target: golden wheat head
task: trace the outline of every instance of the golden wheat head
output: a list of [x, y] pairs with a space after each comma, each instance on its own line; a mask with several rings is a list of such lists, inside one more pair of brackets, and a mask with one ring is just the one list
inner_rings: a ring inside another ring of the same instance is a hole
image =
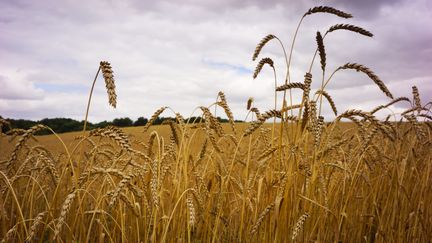
[[109, 104], [113, 107], [116, 108], [117, 101], [117, 97], [115, 89], [116, 89], [113, 72], [110, 62], [102, 61], [100, 63], [100, 68], [102, 72], [105, 82], [109, 100]]
[[321, 68], [324, 72], [325, 69], [326, 63], [326, 54], [323, 41], [323, 37], [322, 37], [320, 32], [318, 31], [316, 36], [316, 40], [320, 57], [321, 63]]
[[267, 64], [271, 67], [274, 68], [274, 63], [272, 59], [267, 57], [262, 59], [261, 59], [257, 66], [256, 67], [256, 68], [253, 74], [253, 78], [255, 79], [261, 71], [264, 65]]
[[343, 18], [352, 18], [352, 15], [348, 13], [341, 11], [332, 7], [324, 6], [319, 6], [311, 8], [304, 14], [303, 18], [304, 17], [316, 13], [327, 13], [336, 15]]
[[369, 31], [357, 26], [349, 24], [338, 24], [331, 26], [326, 32], [326, 34], [337, 30], [346, 30], [358, 33], [365, 36], [372, 37], [373, 37], [373, 34]]
[[256, 59], [260, 53], [263, 47], [271, 40], [277, 37], [269, 33], [269, 35], [265, 36], [259, 43], [256, 47], [254, 52], [252, 60], [255, 61]]
[[338, 70], [348, 69], [352, 69], [365, 73], [370, 79], [374, 81], [384, 94], [385, 93], [389, 98], [393, 99], [393, 95], [391, 93], [380, 78], [372, 71], [370, 69], [363, 65], [355, 63], [346, 63], [346, 64], [338, 68]]

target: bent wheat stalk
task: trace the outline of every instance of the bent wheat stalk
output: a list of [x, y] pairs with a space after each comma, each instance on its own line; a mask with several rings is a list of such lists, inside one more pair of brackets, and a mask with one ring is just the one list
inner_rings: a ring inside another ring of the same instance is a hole
[[109, 98], [109, 104], [115, 108], [116, 108], [116, 100], [115, 85], [112, 73], [113, 73], [112, 69], [109, 62], [103, 61], [101, 61], [92, 84], [87, 105], [86, 113], [84, 123], [83, 129], [83, 133], [86, 131], [88, 116], [93, 92], [96, 81], [98, 77], [100, 71], [102, 71], [105, 81], [108, 94]]

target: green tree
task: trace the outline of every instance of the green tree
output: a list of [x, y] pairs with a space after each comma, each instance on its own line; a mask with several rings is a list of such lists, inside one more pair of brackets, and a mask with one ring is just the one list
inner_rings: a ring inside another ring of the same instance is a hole
[[122, 127], [126, 127], [131, 126], [133, 125], [133, 121], [130, 118], [126, 117], [124, 118], [118, 118], [114, 119], [112, 123], [113, 123], [114, 126]]
[[143, 126], [147, 124], [148, 123], [148, 119], [143, 117], [139, 117], [133, 124], [135, 126]]

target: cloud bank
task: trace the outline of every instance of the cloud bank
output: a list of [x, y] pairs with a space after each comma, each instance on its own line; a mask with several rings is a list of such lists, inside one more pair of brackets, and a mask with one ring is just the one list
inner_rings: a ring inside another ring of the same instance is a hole
[[[306, 18], [301, 27], [292, 57], [291, 77], [293, 81], [301, 81], [309, 66], [316, 47], [315, 38], [316, 31], [324, 32], [329, 26], [338, 23], [348, 23], [361, 26], [373, 32], [375, 37], [369, 38], [342, 31], [333, 33], [325, 39], [329, 72], [347, 62], [356, 62], [368, 66], [384, 81], [395, 96], [411, 96], [411, 86], [418, 85], [423, 101], [432, 101], [432, 33], [427, 26], [432, 26], [432, 3], [427, 0], [368, 1], [340, 0], [321, 2], [304, 0], [291, 3], [281, 0], [262, 1], [258, 0], [239, 1], [218, 0], [152, 1], [102, 1], [90, 0], [80, 4], [75, 1], [58, 1], [50, 0], [36, 1], [0, 1], [0, 115], [13, 118], [41, 119], [47, 117], [69, 117], [83, 120], [89, 90], [100, 60], [111, 61], [115, 74], [118, 98], [118, 108], [114, 110], [108, 106], [103, 80], [99, 78], [95, 91], [89, 119], [94, 122], [117, 117], [128, 116], [134, 119], [140, 116], [148, 117], [161, 106], [168, 106], [188, 117], [198, 105], [208, 105], [214, 102], [218, 91], [224, 91], [237, 119], [242, 119], [246, 116], [245, 104], [248, 97], [255, 97], [256, 104], [261, 110], [272, 109], [274, 83], [272, 71], [267, 68], [253, 81], [252, 74], [256, 64], [251, 59], [255, 46], [261, 38], [270, 33], [277, 35], [289, 49], [296, 26], [303, 13], [315, 5], [328, 4], [354, 14], [355, 18], [347, 20], [328, 15], [318, 14]], [[351, 108], [369, 109], [389, 101], [366, 75], [350, 71], [337, 72], [328, 89], [341, 111]], [[285, 58], [278, 42], [270, 42], [263, 50], [261, 57], [269, 56], [275, 61], [278, 83], [282, 82], [286, 73]], [[313, 89], [320, 85], [319, 65], [315, 65]], [[325, 115], [331, 117], [330, 107], [325, 107]], [[402, 108], [396, 107], [394, 111], [398, 113]]]

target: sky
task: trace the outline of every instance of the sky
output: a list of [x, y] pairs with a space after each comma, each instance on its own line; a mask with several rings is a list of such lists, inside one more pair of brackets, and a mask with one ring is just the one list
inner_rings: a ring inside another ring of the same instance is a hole
[[[98, 78], [92, 99], [89, 120], [95, 122], [121, 117], [149, 117], [160, 107], [167, 106], [186, 117], [200, 114], [196, 109], [200, 105], [209, 106], [214, 102], [219, 91], [224, 92], [236, 119], [243, 120], [247, 115], [246, 102], [250, 96], [254, 98], [254, 105], [262, 111], [274, 108], [274, 73], [267, 65], [255, 80], [252, 75], [258, 61], [251, 61], [256, 44], [267, 34], [274, 34], [283, 42], [285, 49], [289, 52], [297, 24], [303, 14], [312, 6], [327, 5], [351, 13], [355, 18], [343, 19], [329, 14], [314, 14], [305, 18], [300, 28], [293, 51], [290, 72], [292, 82], [302, 82], [311, 62], [316, 46], [316, 31], [324, 32], [333, 24], [346, 23], [363, 27], [374, 34], [373, 39], [345, 31], [332, 32], [324, 40], [327, 56], [327, 76], [336, 68], [348, 62], [360, 63], [370, 68], [381, 78], [395, 97], [405, 96], [411, 98], [411, 86], [417, 85], [424, 105], [432, 99], [432, 0], [298, 0], [294, 1], [280, 0], [127, 0], [123, 1], [105, 0], [70, 1], [66, 0], [0, 0], [0, 115], [9, 118], [37, 119], [63, 117], [80, 120], [84, 119], [89, 92], [100, 61], [109, 61], [113, 68], [118, 100], [116, 110], [109, 106], [103, 78]], [[366, 75], [350, 70], [336, 72], [326, 89], [333, 98], [339, 110], [356, 109], [370, 110], [390, 101]], [[274, 60], [278, 85], [283, 84], [286, 73], [285, 57], [280, 44], [273, 40], [264, 47], [259, 58], [269, 57]], [[313, 91], [320, 87], [322, 77], [318, 59], [313, 68]], [[402, 112], [407, 106], [398, 105], [377, 115], [384, 116], [390, 112]], [[326, 119], [333, 119], [329, 105], [325, 103], [322, 111]], [[300, 94], [294, 91], [294, 102], [298, 101]], [[171, 109], [161, 116], [174, 116]]]

